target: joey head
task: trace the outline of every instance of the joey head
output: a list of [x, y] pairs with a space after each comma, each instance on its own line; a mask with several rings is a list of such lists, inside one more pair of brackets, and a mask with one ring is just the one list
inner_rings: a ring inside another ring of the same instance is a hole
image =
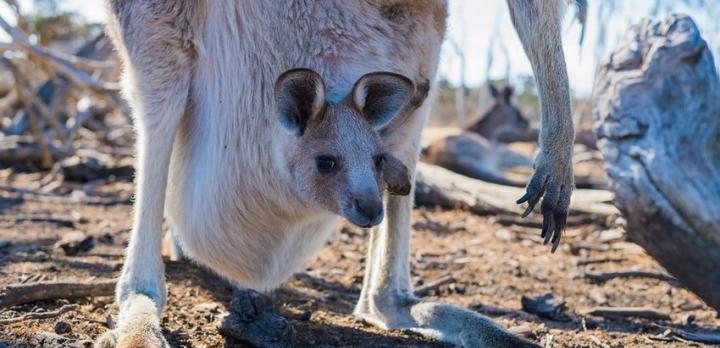
[[277, 80], [275, 86], [275, 96], [281, 125], [293, 135], [286, 152], [287, 165], [300, 197], [307, 202], [321, 207], [344, 217], [357, 226], [368, 227], [378, 225], [383, 218], [382, 190], [386, 187], [391, 194], [408, 195], [411, 187], [409, 171], [402, 162], [384, 149], [379, 131], [405, 110], [415, 92], [415, 85], [407, 77], [387, 72], [377, 72], [364, 75], [355, 84], [349, 94], [337, 102], [326, 100], [325, 84], [319, 74], [309, 69], [293, 69], [282, 74]]

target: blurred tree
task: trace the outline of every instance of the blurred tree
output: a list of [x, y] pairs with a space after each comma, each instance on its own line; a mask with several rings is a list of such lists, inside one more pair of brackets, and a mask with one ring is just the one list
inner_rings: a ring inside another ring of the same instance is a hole
[[52, 43], [64, 42], [69, 43], [73, 41], [78, 42], [83, 42], [87, 40], [91, 33], [91, 28], [88, 24], [83, 22], [76, 13], [69, 12], [62, 9], [58, 0], [33, 0], [34, 11], [26, 16], [31, 22], [34, 29], [33, 32], [36, 37], [39, 44], [46, 46]]

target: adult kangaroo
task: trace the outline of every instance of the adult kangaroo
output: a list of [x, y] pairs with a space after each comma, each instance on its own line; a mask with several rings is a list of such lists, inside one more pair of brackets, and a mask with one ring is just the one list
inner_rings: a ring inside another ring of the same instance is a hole
[[[167, 299], [161, 251], [161, 221], [166, 217], [184, 254], [243, 287], [265, 290], [276, 288], [324, 244], [342, 215], [357, 226], [372, 227], [362, 292], [353, 314], [379, 327], [409, 329], [464, 347], [513, 347], [532, 346], [476, 312], [415, 297], [410, 280], [409, 259], [412, 195], [383, 193], [384, 182], [407, 167], [411, 184], [420, 150], [420, 133], [428, 116], [428, 104], [415, 97], [424, 81], [433, 82], [446, 23], [447, 0], [333, 0], [317, 1], [215, 0], [109, 0], [109, 32], [124, 64], [123, 89], [132, 109], [137, 133], [137, 187], [132, 232], [116, 294], [119, 313], [116, 328], [96, 341], [99, 347], [167, 347], [158, 319]], [[568, 83], [559, 30], [566, 0], [508, 0], [511, 16], [537, 77], [542, 111], [541, 151], [535, 162], [535, 172], [520, 202], [528, 202], [530, 211], [542, 197], [543, 233], [558, 245], [574, 180], [570, 160], [573, 136]], [[398, 169], [385, 176], [384, 164]]]

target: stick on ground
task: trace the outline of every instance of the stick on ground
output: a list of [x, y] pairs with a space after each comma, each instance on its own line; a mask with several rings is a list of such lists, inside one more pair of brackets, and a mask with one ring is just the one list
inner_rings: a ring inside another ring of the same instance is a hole
[[54, 311], [42, 312], [37, 312], [27, 313], [20, 316], [4, 319], [0, 319], [0, 324], [9, 324], [31, 319], [42, 319], [56, 317], [64, 313], [78, 309], [78, 304], [67, 304]]
[[602, 283], [617, 278], [650, 278], [670, 282], [679, 283], [679, 281], [674, 277], [667, 274], [661, 272], [647, 271], [620, 271], [616, 272], [595, 273], [589, 272], [584, 273], [584, 277], [593, 281]]
[[599, 316], [610, 316], [633, 317], [662, 320], [672, 320], [669, 314], [652, 308], [642, 307], [595, 307], [585, 314]]
[[85, 282], [42, 282], [27, 284], [18, 284], [8, 286], [0, 291], [0, 308], [4, 308], [44, 300], [67, 299], [73, 299], [89, 297], [112, 296], [115, 288], [116, 280], [93, 280]]
[[419, 287], [415, 290], [415, 294], [420, 297], [424, 296], [443, 285], [456, 281], [451, 275], [447, 275], [440, 278], [425, 285]]

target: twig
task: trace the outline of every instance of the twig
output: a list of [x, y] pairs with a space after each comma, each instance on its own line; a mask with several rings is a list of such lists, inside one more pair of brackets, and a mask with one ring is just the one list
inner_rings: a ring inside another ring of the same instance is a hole
[[606, 244], [601, 244], [591, 243], [583, 241], [581, 241], [570, 245], [571, 249], [575, 254], [576, 252], [575, 251], [582, 249], [594, 251], [607, 251], [611, 249], [610, 245]]
[[66, 299], [73, 299], [89, 297], [110, 296], [114, 294], [116, 280], [101, 280], [99, 281], [73, 282], [40, 282], [29, 284], [19, 284], [11, 285], [0, 291], [0, 308], [6, 308], [12, 306], [45, 300]]
[[8, 219], [1, 219], [4, 217], [0, 214], [0, 221], [9, 222], [13, 225], [23, 222], [41, 223], [45, 222], [55, 224], [61, 227], [69, 227], [71, 228], [75, 226], [75, 222], [69, 219], [57, 218], [50, 216], [44, 216], [22, 215], [17, 215]]
[[600, 273], [584, 272], [583, 277], [591, 280], [597, 282], [606, 282], [612, 279], [619, 278], [650, 278], [668, 282], [679, 283], [678, 279], [674, 277], [664, 273], [652, 271], [620, 271], [616, 272], [608, 272]]
[[46, 192], [25, 188], [16, 187], [4, 185], [0, 185], [0, 191], [18, 193], [20, 199], [28, 199], [23, 195], [28, 195], [47, 198], [48, 201], [52, 202], [56, 202], [64, 204], [75, 204], [98, 205], [127, 205], [132, 203], [131, 197], [125, 198], [88, 197], [82, 199], [74, 197], [70, 197], [63, 195], [50, 192]]
[[584, 266], [592, 264], [611, 262], [622, 262], [628, 259], [621, 257], [614, 258], [612, 257], [605, 257], [603, 258], [588, 259], [578, 260], [576, 263], [577, 266]]
[[67, 304], [54, 311], [41, 312], [37, 312], [27, 313], [20, 316], [4, 319], [0, 319], [0, 324], [9, 324], [32, 319], [43, 319], [55, 317], [67, 312], [76, 310], [79, 306], [76, 304]]
[[589, 310], [586, 315], [605, 316], [635, 317], [643, 318], [661, 320], [672, 320], [669, 314], [652, 308], [642, 307], [596, 307]]
[[443, 285], [453, 282], [455, 279], [450, 275], [446, 275], [434, 281], [419, 287], [415, 291], [416, 296], [426, 296], [427, 294]]
[[720, 333], [702, 333], [690, 332], [679, 329], [671, 329], [676, 335], [681, 337], [687, 340], [707, 344], [720, 344]]
[[[495, 221], [499, 224], [505, 226], [510, 226], [514, 225], [523, 227], [534, 228], [542, 228], [542, 220], [531, 218], [524, 218], [512, 215], [500, 215]], [[606, 219], [588, 214], [583, 214], [578, 216], [569, 216], [566, 223], [566, 227], [574, 227], [587, 225], [593, 223], [603, 222]]]

